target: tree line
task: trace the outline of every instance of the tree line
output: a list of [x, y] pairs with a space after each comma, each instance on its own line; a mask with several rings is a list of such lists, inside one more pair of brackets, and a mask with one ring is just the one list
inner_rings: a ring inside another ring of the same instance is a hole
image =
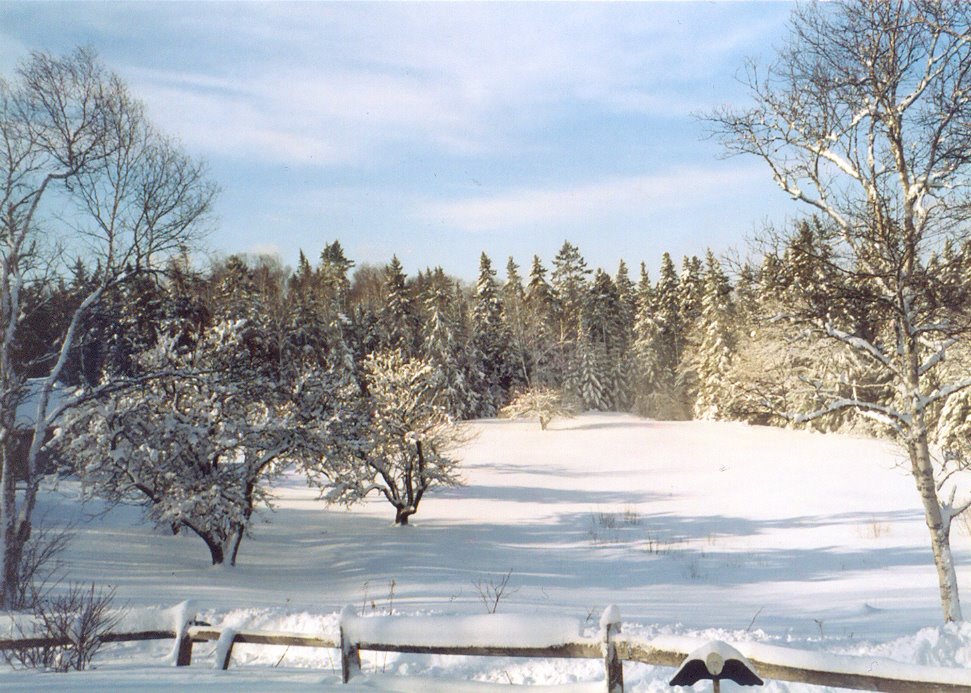
[[[159, 525], [195, 532], [209, 545], [213, 562], [234, 561], [252, 511], [264, 501], [273, 477], [295, 462], [331, 501], [352, 503], [372, 491], [382, 493], [395, 509], [395, 522], [407, 523], [428, 487], [459, 482], [455, 461], [446, 454], [458, 439], [455, 421], [496, 416], [519, 392], [554, 389], [586, 410], [630, 412], [658, 419], [716, 419], [881, 434], [880, 426], [861, 407], [831, 408], [832, 398], [881, 401], [890, 409], [900, 393], [862, 354], [808, 327], [814, 318], [851, 326], [857, 339], [882, 333], [887, 320], [848, 277], [842, 285], [825, 224], [810, 218], [779, 237], [758, 263], [742, 263], [729, 274], [714, 253], [681, 259], [679, 271], [669, 254], [662, 255], [658, 280], [652, 281], [642, 262], [636, 283], [622, 260], [615, 274], [589, 269], [578, 246], [566, 241], [549, 266], [535, 256], [525, 277], [511, 257], [501, 278], [483, 252], [477, 282], [468, 284], [436, 266], [408, 277], [396, 257], [384, 266], [355, 266], [338, 240], [326, 245], [312, 264], [303, 253], [292, 271], [272, 257], [231, 256], [201, 270], [179, 255], [162, 271], [113, 289], [85, 321], [63, 371], [64, 382], [90, 390], [109, 383], [140, 383], [70, 412], [62, 426], [61, 451], [96, 496], [139, 499]], [[927, 262], [941, 300], [960, 307], [971, 299], [971, 241], [958, 247], [948, 244]], [[932, 440], [956, 461], [966, 459], [969, 395], [962, 392], [929, 412]], [[79, 265], [71, 282], [52, 288], [43, 305], [73, 304], [85, 291], [86, 273]], [[971, 353], [964, 347], [950, 351], [949, 370], [971, 372]]]

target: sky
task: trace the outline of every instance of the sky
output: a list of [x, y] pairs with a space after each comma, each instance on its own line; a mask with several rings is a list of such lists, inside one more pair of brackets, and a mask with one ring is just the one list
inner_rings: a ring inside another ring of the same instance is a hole
[[501, 273], [510, 255], [527, 271], [534, 253], [548, 265], [566, 239], [578, 246], [590, 266], [614, 271], [620, 259], [656, 268], [663, 251], [677, 258], [738, 248], [767, 223], [782, 225], [800, 211], [771, 181], [766, 165], [754, 158], [725, 158], [701, 116], [723, 105], [745, 106], [748, 97], [740, 79], [748, 59], [766, 62], [784, 41], [791, 4], [782, 2], [494, 3], [16, 2], [0, 0], [0, 74], [11, 79], [17, 64], [35, 50], [64, 54], [79, 46], [91, 46], [145, 104], [151, 121], [206, 164], [221, 190], [207, 247], [212, 254], [274, 253], [293, 267], [301, 249], [314, 262], [325, 244], [338, 239], [352, 261], [384, 265], [395, 254], [409, 273], [439, 265], [461, 278], [474, 279], [484, 251]]

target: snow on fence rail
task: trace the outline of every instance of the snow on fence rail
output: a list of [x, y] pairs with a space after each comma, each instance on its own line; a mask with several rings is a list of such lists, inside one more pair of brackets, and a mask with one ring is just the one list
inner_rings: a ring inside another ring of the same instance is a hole
[[[274, 645], [339, 649], [342, 661], [342, 678], [345, 683], [360, 671], [360, 651], [370, 651], [445, 655], [603, 659], [605, 668], [604, 690], [610, 693], [623, 693], [623, 662], [678, 668], [689, 654], [706, 643], [698, 638], [667, 636], [646, 639], [622, 635], [619, 610], [612, 606], [604, 612], [598, 637], [582, 637], [580, 621], [574, 619], [501, 615], [462, 617], [416, 617], [384, 616], [360, 618], [348, 606], [341, 615], [338, 637], [321, 634], [239, 630], [199, 623], [189, 602], [168, 610], [146, 610], [149, 615], [124, 619], [129, 631], [102, 634], [102, 642], [118, 642], [175, 639], [172, 657], [177, 667], [191, 664], [193, 643], [216, 642], [215, 667], [228, 669], [235, 644]], [[851, 689], [907, 693], [971, 693], [971, 670], [903, 664], [883, 658], [828, 654], [748, 642], [731, 643], [752, 664], [761, 678]], [[72, 644], [65, 638], [0, 638], [0, 650]]]

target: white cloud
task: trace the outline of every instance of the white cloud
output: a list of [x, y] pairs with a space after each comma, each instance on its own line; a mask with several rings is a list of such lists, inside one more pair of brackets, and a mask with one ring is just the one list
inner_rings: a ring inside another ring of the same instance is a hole
[[[704, 82], [725, 56], [768, 30], [778, 18], [725, 24], [711, 19], [730, 15], [723, 8], [706, 6], [675, 10], [660, 5], [378, 5], [272, 4], [190, 6], [183, 15], [152, 15], [207, 44], [214, 54], [225, 53], [208, 70], [200, 60], [195, 71], [130, 68], [138, 90], [165, 125], [205, 151], [283, 163], [345, 163], [370, 160], [398, 142], [434, 147], [445, 153], [470, 154], [527, 147], [530, 134], [545, 127], [552, 115], [578, 109], [625, 114], [683, 116], [710, 103], [710, 93], [686, 89], [686, 82]], [[212, 12], [229, 23], [213, 22]]]
[[661, 213], [694, 207], [713, 206], [733, 188], [766, 178], [763, 171], [754, 166], [737, 167], [721, 166], [717, 168], [683, 167], [665, 172], [562, 187], [519, 189], [495, 196], [468, 197], [456, 200], [428, 202], [418, 205], [416, 216], [426, 221], [470, 232], [506, 231], [567, 226], [585, 222], [595, 225], [611, 225], [619, 219], [644, 220]]

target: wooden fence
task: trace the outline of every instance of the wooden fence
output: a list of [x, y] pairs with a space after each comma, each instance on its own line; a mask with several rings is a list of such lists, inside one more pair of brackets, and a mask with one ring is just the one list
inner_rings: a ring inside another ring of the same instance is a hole
[[[608, 693], [623, 693], [623, 662], [677, 668], [700, 642], [687, 638], [665, 638], [646, 640], [622, 635], [620, 619], [602, 624], [600, 638], [585, 638], [549, 645], [508, 645], [493, 643], [468, 646], [402, 642], [354, 636], [354, 628], [346, 628], [343, 615], [338, 638], [286, 632], [242, 631], [189, 621], [177, 632], [166, 630], [109, 633], [101, 636], [102, 642], [118, 642], [175, 639], [177, 649], [176, 666], [187, 666], [191, 663], [194, 643], [217, 642], [218, 668], [228, 669], [235, 644], [275, 645], [338, 649], [341, 655], [342, 679], [345, 683], [360, 672], [360, 651], [495, 657], [603, 659], [605, 669], [604, 690]], [[903, 693], [971, 693], [971, 670], [949, 669], [904, 665], [868, 657], [827, 655], [820, 661], [818, 653], [747, 643], [734, 643], [764, 679], [863, 690]], [[22, 638], [0, 638], [0, 650], [47, 646], [70, 646], [68, 639]], [[422, 617], [393, 617], [399, 621], [421, 622]], [[818, 666], [818, 661], [836, 663], [831, 669]], [[436, 639], [448, 639], [448, 633], [439, 631]]]

